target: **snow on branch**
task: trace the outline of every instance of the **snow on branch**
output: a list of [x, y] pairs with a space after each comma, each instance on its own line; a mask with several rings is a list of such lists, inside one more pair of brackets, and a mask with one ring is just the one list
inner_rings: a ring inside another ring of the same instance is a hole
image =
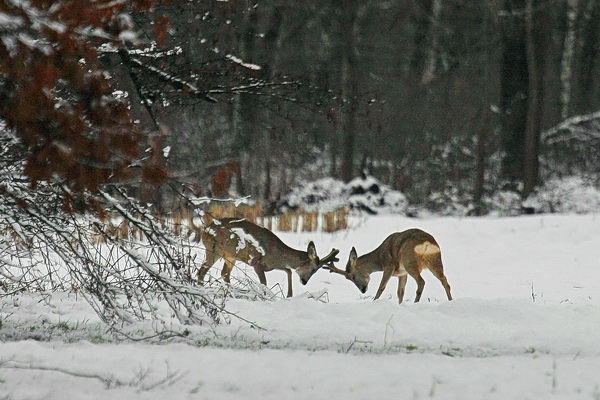
[[170, 85], [176, 89], [212, 103], [216, 103], [218, 101], [209, 95], [209, 92], [201, 90], [193, 84], [167, 72], [159, 68], [147, 64], [141, 61], [140, 59], [132, 57], [131, 53], [126, 49], [122, 48], [117, 51], [126, 65], [138, 67], [150, 74], [160, 81]]
[[263, 68], [260, 66], [255, 64], [249, 63], [244, 62], [243, 60], [237, 57], [227, 53], [226, 58], [229, 60], [245, 68], [252, 70], [260, 70]]
[[541, 138], [542, 141], [548, 144], [554, 144], [574, 140], [582, 142], [589, 142], [600, 139], [600, 111], [588, 114], [580, 115], [569, 118], [552, 128], [542, 133]]
[[[217, 281], [201, 286], [194, 279], [198, 247], [191, 238], [175, 234], [140, 205], [120, 188], [111, 188], [113, 195], [105, 194], [104, 199], [107, 215], [118, 215], [122, 223], [143, 233], [136, 239], [119, 237], [109, 230], [105, 221], [91, 214], [68, 214], [54, 207], [60, 195], [54, 192], [61, 189], [58, 185], [41, 184], [32, 192], [26, 182], [18, 189], [6, 190], [6, 175], [0, 183], [0, 213], [7, 218], [0, 219], [0, 297], [23, 291], [72, 291], [85, 298], [101, 319], [117, 334], [124, 334], [126, 325], [136, 320], [163, 320], [173, 315], [183, 324], [216, 324], [229, 321], [234, 318], [253, 324], [254, 323], [226, 310], [223, 288]], [[166, 314], [159, 312], [162, 303], [170, 311]], [[157, 329], [170, 324], [158, 323]], [[172, 335], [171, 330], [162, 333]], [[10, 182], [13, 187], [19, 184]]]

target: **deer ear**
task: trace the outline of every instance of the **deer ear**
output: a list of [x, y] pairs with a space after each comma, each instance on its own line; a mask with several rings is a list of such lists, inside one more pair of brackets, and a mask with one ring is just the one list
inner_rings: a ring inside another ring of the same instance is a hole
[[357, 258], [357, 253], [355, 248], [353, 246], [352, 248], [349, 257], [346, 270], [349, 272], [353, 269], [356, 264]]
[[308, 245], [307, 251], [309, 259], [313, 260], [317, 260], [318, 258], [317, 251], [316, 253], [316, 248], [313, 242], [311, 240]]

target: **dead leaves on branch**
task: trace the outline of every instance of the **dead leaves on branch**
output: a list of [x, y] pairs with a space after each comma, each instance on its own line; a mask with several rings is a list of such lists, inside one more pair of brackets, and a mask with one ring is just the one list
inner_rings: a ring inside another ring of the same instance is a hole
[[[156, 148], [160, 138], [148, 136], [133, 122], [128, 106], [114, 99], [107, 72], [99, 61], [97, 47], [104, 42], [119, 46], [136, 38], [129, 12], [149, 10], [156, 1], [144, 0], [113, 1], [109, 0], [79, 0], [14, 2], [9, 0], [0, 0], [0, 10], [11, 22], [0, 30], [0, 118], [20, 139], [27, 150], [24, 172], [34, 184], [40, 181], [58, 181], [67, 186], [70, 192], [97, 191], [103, 183], [133, 178], [132, 163], [141, 166], [143, 181], [147, 183], [158, 183], [165, 180], [167, 175]], [[154, 29], [158, 39], [165, 40], [168, 21], [160, 18]], [[151, 152], [140, 165], [139, 161], [148, 147]]]

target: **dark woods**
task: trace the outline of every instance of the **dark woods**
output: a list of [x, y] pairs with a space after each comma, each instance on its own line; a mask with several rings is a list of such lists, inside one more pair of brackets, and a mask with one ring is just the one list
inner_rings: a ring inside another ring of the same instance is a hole
[[[561, 137], [561, 147], [543, 142], [543, 133], [570, 117], [590, 114], [600, 106], [597, 62], [600, 6], [593, 0], [386, 1], [220, 2], [97, 2], [70, 8], [70, 2], [32, 2], [25, 6], [5, 0], [0, 11], [13, 18], [1, 28], [0, 116], [24, 148], [24, 171], [31, 181], [56, 180], [65, 187], [66, 209], [76, 204], [77, 193], [96, 190], [106, 183], [126, 182], [130, 193], [163, 212], [173, 209], [181, 195], [224, 197], [248, 196], [266, 204], [276, 204], [295, 186], [327, 176], [347, 181], [364, 173], [405, 194], [411, 203], [435, 209], [456, 201], [478, 213], [485, 213], [485, 198], [505, 189], [525, 198], [549, 177], [598, 170], [593, 151], [581, 153], [571, 130]], [[37, 48], [15, 39], [23, 29], [38, 42]], [[596, 148], [596, 135], [583, 148]], [[51, 30], [52, 24], [63, 24], [67, 30]], [[45, 19], [46, 24], [36, 24], [33, 17]], [[586, 159], [573, 161], [573, 154]], [[85, 32], [106, 32], [95, 36]]]

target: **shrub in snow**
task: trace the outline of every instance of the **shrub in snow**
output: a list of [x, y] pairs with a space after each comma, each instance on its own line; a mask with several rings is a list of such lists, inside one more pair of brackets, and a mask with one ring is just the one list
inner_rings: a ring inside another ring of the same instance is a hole
[[528, 198], [523, 204], [526, 207], [532, 207], [537, 212], [546, 213], [569, 212], [581, 213], [596, 212], [600, 211], [600, 191], [591, 184], [579, 177], [568, 177], [554, 179], [547, 181], [545, 185]]
[[364, 175], [353, 180], [346, 184], [342, 181], [332, 178], [325, 178], [299, 186], [292, 190], [290, 194], [285, 197], [284, 204], [280, 208], [302, 208], [308, 210], [330, 211], [348, 205], [352, 210], [374, 214], [381, 213], [401, 213], [406, 210], [408, 202], [405, 196], [400, 192], [391, 189], [373, 177]]
[[506, 190], [495, 191], [491, 196], [486, 197], [484, 201], [486, 209], [490, 210], [490, 214], [502, 216], [512, 216], [521, 215], [523, 206], [521, 196], [518, 192]]
[[348, 203], [353, 210], [364, 211], [371, 214], [384, 213], [401, 213], [405, 211], [408, 204], [406, 197], [401, 192], [393, 190], [387, 186], [382, 184], [372, 176], [363, 175], [354, 179], [346, 184], [345, 189], [348, 199]]
[[[176, 233], [175, 224], [181, 226], [181, 221], [172, 224], [154, 215], [136, 199], [129, 196], [126, 189], [119, 185], [111, 185], [110, 193], [100, 190], [94, 193], [83, 191], [75, 197], [85, 204], [94, 204], [96, 213], [73, 213], [64, 210], [65, 186], [45, 181], [33, 186], [23, 178], [24, 158], [19, 158], [27, 152], [8, 132], [0, 130], [0, 242], [0, 298], [23, 292], [41, 292], [66, 291], [73, 292], [86, 299], [103, 322], [108, 323], [111, 332], [125, 334], [122, 327], [137, 320], [152, 319], [158, 336], [166, 337], [172, 334], [164, 314], [158, 312], [159, 305], [169, 308], [168, 318], [176, 318], [184, 325], [205, 323], [212, 324], [230, 320], [234, 315], [228, 312], [225, 306], [225, 295], [230, 291], [213, 282], [200, 287], [195, 280], [199, 252], [198, 245], [192, 236]], [[233, 287], [237, 293], [254, 297], [253, 286]], [[262, 291], [256, 297], [263, 298]]]
[[344, 184], [342, 181], [328, 177], [301, 185], [292, 190], [285, 198], [285, 206], [292, 208], [303, 208], [307, 210], [318, 210], [327, 211], [336, 209], [346, 204], [346, 199], [344, 193]]
[[469, 211], [469, 203], [470, 197], [461, 192], [457, 187], [447, 187], [441, 192], [433, 192], [428, 196], [426, 205], [427, 209], [437, 214], [446, 215], [452, 215], [465, 216]]

